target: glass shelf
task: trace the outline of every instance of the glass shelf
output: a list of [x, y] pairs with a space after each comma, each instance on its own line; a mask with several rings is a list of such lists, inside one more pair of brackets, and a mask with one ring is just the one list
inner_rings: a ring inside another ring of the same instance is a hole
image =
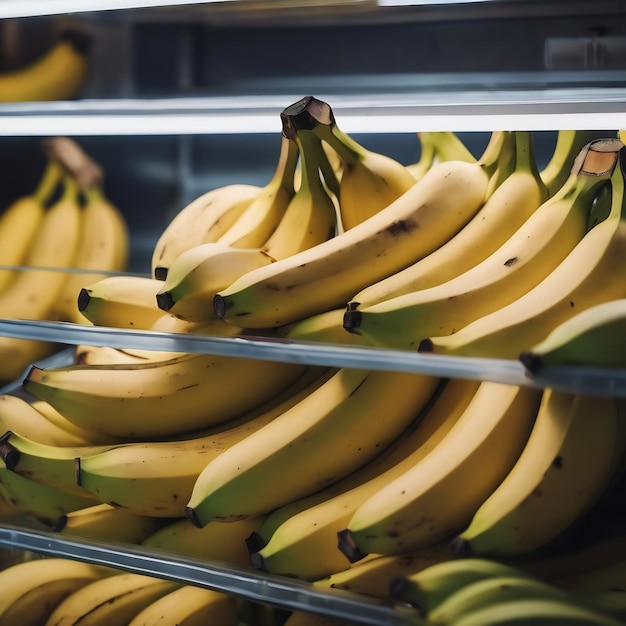
[[[546, 367], [531, 379], [521, 363], [514, 360], [462, 357], [416, 353], [408, 350], [397, 350], [365, 346], [351, 346], [263, 337], [229, 338], [189, 334], [180, 334], [86, 326], [69, 323], [25, 320], [0, 320], [0, 336], [48, 341], [69, 345], [90, 345], [178, 352], [215, 354], [265, 360], [335, 367], [412, 372], [442, 377], [473, 379], [541, 388], [548, 387], [569, 391], [626, 398], [626, 369], [568, 366]], [[52, 360], [45, 360], [42, 367], [53, 367], [60, 359], [69, 362], [67, 354], [53, 355]], [[19, 388], [22, 381], [18, 380], [0, 390], [8, 393]]]
[[402, 604], [392, 605], [372, 597], [347, 592], [342, 590], [317, 588], [310, 583], [260, 572], [219, 562], [212, 562], [191, 558], [180, 558], [159, 550], [143, 548], [128, 544], [105, 543], [78, 538], [68, 538], [51, 532], [27, 529], [13, 524], [3, 524], [0, 519], [0, 546], [35, 552], [44, 555], [73, 559], [135, 573], [144, 574], [241, 596], [256, 602], [272, 604], [290, 610], [302, 610], [332, 617], [347, 618], [354, 622], [373, 625], [404, 626], [420, 622], [416, 610]]

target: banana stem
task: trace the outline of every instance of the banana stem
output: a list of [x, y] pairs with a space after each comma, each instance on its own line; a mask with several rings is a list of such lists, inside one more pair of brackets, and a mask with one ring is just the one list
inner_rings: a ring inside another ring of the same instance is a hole
[[335, 171], [321, 142], [318, 138], [319, 148], [318, 160], [319, 162], [319, 167], [325, 182], [329, 190], [338, 198], [340, 194], [340, 184]]
[[36, 201], [43, 205], [47, 204], [49, 200], [64, 174], [63, 168], [59, 162], [55, 159], [49, 159], [41, 179], [33, 194]]
[[540, 177], [536, 163], [532, 133], [529, 131], [515, 131], [515, 170], [528, 172], [538, 179]]
[[440, 131], [434, 134], [437, 136], [435, 142], [437, 155], [441, 161], [461, 161], [469, 163], [475, 163], [477, 159], [454, 132], [448, 131]]
[[297, 141], [299, 145], [300, 156], [302, 163], [302, 177], [300, 189], [308, 190], [314, 193], [323, 191], [323, 187], [319, 172], [321, 145], [319, 138], [310, 131], [300, 129], [297, 133]]
[[363, 160], [365, 157], [366, 150], [347, 134], [342, 132], [335, 124], [328, 125], [319, 123], [313, 129], [319, 138], [327, 142], [337, 153], [343, 162], [349, 165]]
[[79, 188], [77, 182], [73, 176], [66, 174], [63, 179], [63, 193], [62, 191], [61, 201], [66, 202], [76, 202], [79, 197]]
[[292, 197], [295, 192], [295, 176], [299, 155], [299, 148], [297, 142], [290, 139], [282, 134], [280, 152], [277, 167], [268, 185], [270, 187], [283, 188], [288, 195]]

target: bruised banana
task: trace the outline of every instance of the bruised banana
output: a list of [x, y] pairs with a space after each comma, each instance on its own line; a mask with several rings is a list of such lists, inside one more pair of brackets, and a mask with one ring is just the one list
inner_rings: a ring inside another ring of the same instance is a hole
[[106, 435], [133, 440], [178, 435], [226, 422], [264, 403], [294, 382], [306, 370], [304, 365], [220, 355], [186, 354], [161, 361], [120, 365], [73, 365], [48, 369], [32, 366], [23, 383], [24, 389], [38, 398], [48, 402], [71, 422], [82, 428]]
[[0, 572], [0, 583], [2, 590], [2, 596], [0, 600], [0, 622], [5, 626], [39, 626], [45, 623], [53, 609], [70, 595], [90, 583], [100, 579], [104, 576], [104, 568], [99, 567], [68, 558], [48, 557], [50, 558], [39, 558], [15, 564]]
[[404, 165], [388, 156], [367, 149], [341, 130], [337, 125], [332, 108], [326, 103], [311, 96], [307, 96], [285, 109], [281, 116], [288, 118], [290, 125], [300, 133], [312, 132], [329, 145], [339, 156], [343, 164], [341, 179], [339, 183], [339, 208], [343, 230], [348, 230], [375, 214], [393, 202], [415, 184], [416, 180]]
[[468, 526], [454, 539], [453, 546], [456, 553], [489, 557], [508, 558], [531, 553], [545, 545], [579, 520], [595, 504], [607, 487], [615, 467], [615, 461], [623, 446], [616, 443], [619, 433], [616, 401], [612, 398], [569, 393], [545, 389], [535, 423], [522, 453], [510, 472], [498, 487], [477, 510]]
[[[85, 192], [86, 203], [82, 210], [82, 222], [78, 246], [73, 263], [74, 267], [83, 270], [107, 270], [111, 272], [124, 271], [127, 267], [130, 249], [130, 238], [128, 227], [120, 210], [105, 197], [101, 189], [94, 187]], [[54, 318], [80, 324], [88, 322], [78, 308], [78, 297], [82, 288], [95, 282], [106, 276], [97, 272], [93, 274], [81, 273], [68, 273], [54, 305]]]
[[89, 507], [73, 510], [60, 517], [54, 525], [53, 530], [63, 535], [85, 538], [100, 541], [109, 541], [136, 544], [140, 543], [163, 526], [163, 519], [146, 516], [140, 516], [104, 503], [99, 503]]
[[[448, 240], [470, 220], [484, 203], [501, 142], [493, 140], [478, 163], [454, 161], [437, 164], [418, 182], [391, 204], [363, 222], [312, 248], [248, 273], [217, 294], [214, 303], [215, 316], [231, 322], [257, 328], [281, 326], [314, 314], [343, 306], [353, 295], [367, 286], [392, 274], [432, 252]], [[375, 263], [366, 263], [363, 259], [376, 259]]]
[[387, 483], [358, 507], [344, 531], [339, 534], [341, 548], [351, 561], [357, 560], [367, 553], [392, 554], [433, 544], [464, 528], [478, 507], [494, 490], [510, 471], [521, 452], [530, 433], [538, 408], [541, 395], [536, 389], [483, 382], [460, 418], [439, 444], [417, 464]]
[[316, 368], [309, 368], [305, 374], [280, 395], [274, 396], [271, 407], [261, 408], [234, 421], [188, 440], [156, 442], [140, 442], [118, 446], [98, 453], [97, 449], [85, 448], [78, 452], [78, 480], [83, 488], [103, 502], [107, 502], [137, 514], [161, 517], [184, 517], [186, 504], [190, 496], [197, 477], [211, 459], [221, 454], [230, 447], [270, 422], [318, 388], [332, 374], [328, 372], [323, 374]]
[[553, 329], [576, 313], [601, 303], [626, 296], [626, 287], [619, 278], [626, 269], [626, 197], [624, 193], [624, 177], [620, 168], [616, 168], [611, 180], [612, 200], [609, 216], [586, 233], [582, 239], [552, 271], [534, 287], [509, 304], [475, 320], [452, 335], [443, 337], [430, 337], [421, 343], [419, 350], [439, 353], [507, 358], [516, 358], [530, 346], [546, 337]]
[[[265, 514], [277, 507], [310, 494], [343, 477], [367, 463], [393, 442], [413, 420], [433, 394], [439, 381], [433, 377], [412, 374], [351, 369], [340, 369], [334, 376], [302, 400], [269, 423], [208, 462], [196, 480], [185, 514], [199, 527], [213, 520], [228, 521]], [[369, 423], [367, 430], [357, 427], [364, 422]], [[272, 488], [279, 479], [281, 490]], [[396, 400], [390, 405], [388, 399], [392, 397]], [[285, 474], [285, 467], [293, 470]], [[320, 466], [319, 458], [326, 459]]]
[[556, 268], [584, 238], [590, 209], [600, 187], [606, 183], [613, 173], [621, 145], [620, 141], [611, 139], [591, 143], [581, 154], [571, 176], [561, 190], [537, 209], [512, 236], [487, 258], [470, 269], [447, 281], [429, 288], [400, 295], [363, 309], [347, 310], [344, 325], [349, 330], [363, 334], [371, 343], [388, 347], [415, 349], [424, 338], [452, 335], [472, 322], [511, 303], [537, 285]]
[[159, 237], [153, 249], [151, 264], [152, 275], [155, 279], [164, 280], [167, 276], [170, 266], [178, 256], [188, 249], [204, 243], [214, 242], [227, 232], [228, 230], [257, 196], [261, 188], [257, 186], [245, 184], [232, 184], [210, 190], [194, 200], [176, 214]]
[[128, 624], [137, 614], [159, 598], [180, 587], [180, 583], [134, 573], [117, 573], [100, 579], [84, 586], [64, 599], [50, 614], [45, 626], [63, 626], [73, 624], [83, 624], [93, 626], [110, 626], [114, 624]]
[[332, 485], [306, 498], [281, 507], [270, 514], [257, 533], [258, 538], [264, 545], [250, 556], [253, 565], [271, 573], [295, 576], [302, 579], [314, 580], [344, 569], [348, 564], [345, 556], [336, 548], [337, 534], [346, 526], [358, 506], [381, 487], [417, 463], [436, 447], [454, 425], [468, 405], [480, 384], [475, 381], [458, 379], [448, 381], [433, 401], [401, 437], [389, 448], [365, 466]]
[[626, 367], [626, 344], [623, 340], [626, 336], [626, 298], [617, 298], [589, 307], [557, 325], [541, 340], [522, 352], [519, 357], [529, 373], [535, 375], [547, 366], [568, 365], [611, 367]]
[[189, 585], [185, 585], [164, 595], [153, 602], [141, 611], [126, 626], [204, 626], [208, 624], [215, 624], [221, 626], [238, 626], [238, 612], [235, 597], [224, 592]]
[[297, 143], [281, 134], [281, 144], [279, 158], [276, 169], [270, 181], [259, 191], [254, 199], [235, 222], [217, 241], [230, 246], [248, 248], [259, 248], [263, 246], [280, 222], [284, 215], [288, 205], [295, 193], [294, 184], [294, 178], [299, 152]]
[[413, 264], [354, 295], [347, 305], [349, 310], [363, 309], [394, 297], [435, 286], [456, 277], [484, 260], [498, 249], [547, 199], [547, 191], [538, 174], [530, 132], [516, 131], [513, 135], [515, 146], [515, 169], [493, 193], [470, 221], [454, 236], [435, 251]]

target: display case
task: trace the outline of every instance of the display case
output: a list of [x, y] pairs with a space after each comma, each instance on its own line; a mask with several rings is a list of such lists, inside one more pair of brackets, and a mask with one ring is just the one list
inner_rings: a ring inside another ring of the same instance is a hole
[[[227, 2], [82, 0], [0, 0], [0, 62], [6, 71], [40, 55], [63, 28], [77, 28], [93, 38], [89, 76], [76, 100], [0, 104], [0, 204], [5, 204], [36, 179], [43, 163], [42, 138], [73, 136], [105, 169], [107, 192], [128, 218], [133, 246], [129, 272], [149, 275], [149, 256], [160, 233], [178, 211], [205, 190], [233, 182], [264, 185], [273, 172], [280, 138], [280, 111], [306, 94], [329, 102], [342, 129], [366, 145], [408, 164], [419, 159], [418, 131], [454, 130], [477, 155], [493, 130], [534, 130], [538, 161], [546, 163], [558, 129], [593, 129], [600, 137], [626, 127], [626, 8], [619, 2], [493, 0], [473, 3], [278, 0], [272, 3], [243, 0]], [[519, 361], [421, 354], [404, 350], [253, 338], [181, 337], [162, 332], [123, 330], [44, 321], [0, 320], [0, 335], [59, 343], [225, 355], [334, 367], [400, 371], [626, 397], [626, 370], [585, 367], [547, 367], [531, 379]], [[418, 623], [419, 615], [413, 607], [335, 589], [321, 590], [297, 580], [198, 559], [170, 558], [156, 550], [67, 538], [13, 519], [0, 524], [0, 546], [45, 555], [59, 555], [219, 590], [288, 610], [303, 610], [371, 625]], [[70, 349], [50, 357], [45, 363], [67, 363]], [[18, 379], [0, 391], [18, 392], [22, 383]]]

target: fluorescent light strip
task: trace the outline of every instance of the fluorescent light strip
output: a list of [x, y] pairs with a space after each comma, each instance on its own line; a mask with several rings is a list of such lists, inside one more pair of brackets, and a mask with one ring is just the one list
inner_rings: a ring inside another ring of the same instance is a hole
[[0, 0], [0, 18], [30, 17], [37, 16], [98, 11], [142, 8], [202, 4], [217, 2], [234, 2], [238, 0]]
[[[259, 115], [238, 114], [228, 115], [177, 114], [167, 115], [94, 115], [48, 116], [44, 115], [22, 116], [0, 116], [0, 136], [112, 136], [116, 135], [135, 136], [230, 134], [264, 134], [281, 132], [280, 124], [275, 114]], [[462, 115], [450, 113], [445, 115], [383, 114], [362, 115], [346, 113], [337, 110], [336, 115], [341, 121], [342, 129], [350, 133], [401, 133], [450, 130], [458, 132], [468, 131], [521, 130], [591, 129], [612, 131], [626, 127], [626, 113], [607, 112], [583, 113], [516, 113]]]

